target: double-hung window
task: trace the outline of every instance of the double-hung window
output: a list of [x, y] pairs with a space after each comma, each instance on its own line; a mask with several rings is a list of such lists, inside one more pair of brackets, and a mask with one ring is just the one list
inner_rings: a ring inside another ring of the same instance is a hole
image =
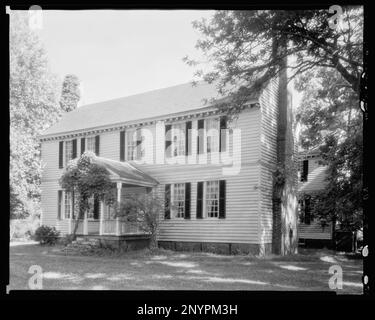
[[90, 197], [88, 201], [89, 203], [89, 207], [87, 215], [88, 220], [89, 219], [95, 219], [95, 220], [99, 219], [100, 210], [99, 201], [94, 199], [96, 198], [93, 196], [91, 197]]
[[71, 216], [72, 202], [71, 192], [65, 192], [64, 203], [64, 218], [66, 219], [70, 219]]
[[206, 216], [214, 218], [214, 217], [218, 217], [219, 213], [219, 181], [207, 181], [206, 184], [206, 191], [205, 195], [206, 207]]
[[208, 118], [210, 119], [206, 119], [206, 129], [207, 149], [207, 153], [217, 152], [219, 151], [220, 131], [220, 123], [218, 118]]
[[69, 161], [73, 159], [73, 141], [66, 141], [65, 144], [65, 164], [67, 165]]
[[88, 137], [86, 140], [87, 147], [86, 148], [87, 151], [91, 151], [91, 152], [95, 153], [95, 137]]
[[185, 155], [185, 142], [186, 136], [185, 138], [186, 123], [180, 123], [176, 124], [172, 124], [172, 156], [180, 156]]
[[135, 160], [136, 158], [137, 139], [136, 134], [136, 130], [127, 130], [126, 133], [126, 142], [127, 156], [127, 160]]
[[172, 193], [172, 204], [173, 202], [172, 210], [173, 210], [175, 214], [173, 215], [177, 218], [184, 218], [185, 216], [185, 183], [175, 183], [177, 184], [173, 184]]

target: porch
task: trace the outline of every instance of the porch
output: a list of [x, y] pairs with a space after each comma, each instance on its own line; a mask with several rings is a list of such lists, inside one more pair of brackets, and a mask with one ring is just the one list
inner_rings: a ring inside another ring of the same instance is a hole
[[[87, 236], [106, 236], [116, 238], [127, 236], [138, 238], [145, 234], [138, 222], [130, 222], [121, 217], [116, 217], [114, 209], [107, 205], [103, 201], [99, 201], [99, 213], [90, 216], [87, 210], [84, 214], [83, 219], [74, 219], [70, 216], [67, 222], [68, 234], [72, 234], [76, 227], [76, 235]], [[146, 194], [152, 192], [154, 188], [158, 183], [157, 181], [132, 165], [126, 162], [120, 162], [96, 156], [95, 161], [99, 164], [106, 168], [110, 175], [110, 178], [113, 183], [116, 198], [118, 203], [125, 202], [129, 196], [137, 194]]]

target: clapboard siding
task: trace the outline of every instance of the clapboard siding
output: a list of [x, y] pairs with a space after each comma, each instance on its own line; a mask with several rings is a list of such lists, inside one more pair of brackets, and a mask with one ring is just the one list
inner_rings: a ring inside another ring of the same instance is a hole
[[[229, 145], [230, 154], [234, 151], [239, 157], [239, 170], [235, 174], [225, 175], [223, 168], [229, 169], [233, 165], [211, 164], [164, 164], [131, 162], [137, 167], [156, 179], [160, 183], [156, 191], [162, 193], [166, 183], [191, 182], [191, 219], [176, 219], [164, 220], [164, 216], [161, 217], [161, 223], [159, 239], [167, 241], [193, 241], [248, 243], [259, 243], [261, 235], [258, 231], [261, 223], [266, 242], [270, 242], [270, 229], [268, 213], [260, 215], [260, 210], [267, 207], [266, 195], [259, 191], [260, 182], [264, 183], [260, 174], [262, 166], [259, 160], [261, 155], [260, 144], [260, 109], [256, 107], [243, 112], [235, 122], [229, 124], [232, 129], [241, 129], [241, 142]], [[58, 147], [59, 141], [42, 141], [42, 153], [44, 166], [42, 181], [42, 196], [43, 224], [56, 225], [62, 232], [66, 233], [68, 229], [67, 220], [57, 220], [57, 192], [60, 188], [57, 182], [64, 170], [58, 168]], [[224, 178], [227, 182], [226, 207], [226, 219], [209, 218], [196, 219], [197, 181], [219, 180]], [[100, 134], [100, 156], [120, 161], [120, 131], [111, 131]], [[153, 136], [154, 150], [151, 160], [156, 161], [156, 151], [160, 148], [164, 148], [164, 143], [156, 144], [156, 125], [143, 126], [149, 130]], [[187, 157], [190, 162], [196, 158], [196, 138], [192, 142], [193, 153], [192, 157]], [[94, 222], [89, 222], [89, 231], [93, 231], [96, 227]], [[132, 191], [124, 188], [123, 198]], [[193, 119], [192, 124], [193, 129], [197, 127], [197, 119]], [[273, 152], [268, 152], [263, 160], [267, 160]], [[80, 143], [77, 143], [77, 154], [80, 154]], [[259, 204], [261, 198], [264, 203], [261, 209]]]
[[307, 193], [317, 191], [324, 189], [326, 183], [327, 171], [328, 166], [319, 163], [320, 157], [316, 157], [308, 159], [308, 177], [307, 181], [303, 182], [299, 181], [298, 186], [298, 191]]
[[260, 235], [262, 243], [272, 243], [272, 228], [273, 224], [272, 205], [273, 183], [273, 172], [276, 168], [277, 156], [277, 128], [278, 106], [278, 101], [279, 97], [278, 92], [278, 79], [274, 79], [268, 83], [259, 99], [261, 108], [260, 145], [261, 160], [260, 179]]
[[309, 224], [300, 223], [298, 227], [299, 238], [302, 239], [319, 239], [328, 240], [332, 239], [332, 227], [331, 223], [327, 224], [326, 226], [322, 227], [320, 222], [318, 221], [313, 221]]

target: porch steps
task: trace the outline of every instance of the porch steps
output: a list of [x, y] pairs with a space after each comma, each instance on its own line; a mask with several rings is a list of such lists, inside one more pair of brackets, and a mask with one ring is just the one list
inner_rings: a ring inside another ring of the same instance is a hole
[[77, 238], [62, 249], [62, 252], [66, 254], [73, 255], [77, 254], [78, 255], [83, 255], [93, 253], [100, 247], [100, 240], [96, 238], [77, 237]]

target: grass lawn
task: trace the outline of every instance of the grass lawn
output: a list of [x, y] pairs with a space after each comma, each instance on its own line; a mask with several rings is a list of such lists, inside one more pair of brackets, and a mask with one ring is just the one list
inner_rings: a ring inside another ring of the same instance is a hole
[[43, 272], [43, 289], [118, 290], [276, 290], [329, 290], [328, 281], [331, 276], [328, 271], [330, 266], [336, 264], [341, 266], [343, 271], [343, 289], [336, 292], [341, 293], [362, 294], [361, 278], [362, 274], [362, 260], [356, 259], [350, 259], [344, 255], [326, 250], [301, 250], [299, 255], [287, 257], [272, 257], [262, 258], [246, 256], [227, 256], [204, 253], [176, 252], [161, 250], [151, 254], [148, 250], [125, 253], [117, 256], [67, 256], [56, 253], [59, 247], [45, 247], [35, 244], [12, 243], [10, 249], [10, 290], [19, 289], [28, 289], [28, 281], [31, 276], [28, 272], [30, 265], [41, 265]]

